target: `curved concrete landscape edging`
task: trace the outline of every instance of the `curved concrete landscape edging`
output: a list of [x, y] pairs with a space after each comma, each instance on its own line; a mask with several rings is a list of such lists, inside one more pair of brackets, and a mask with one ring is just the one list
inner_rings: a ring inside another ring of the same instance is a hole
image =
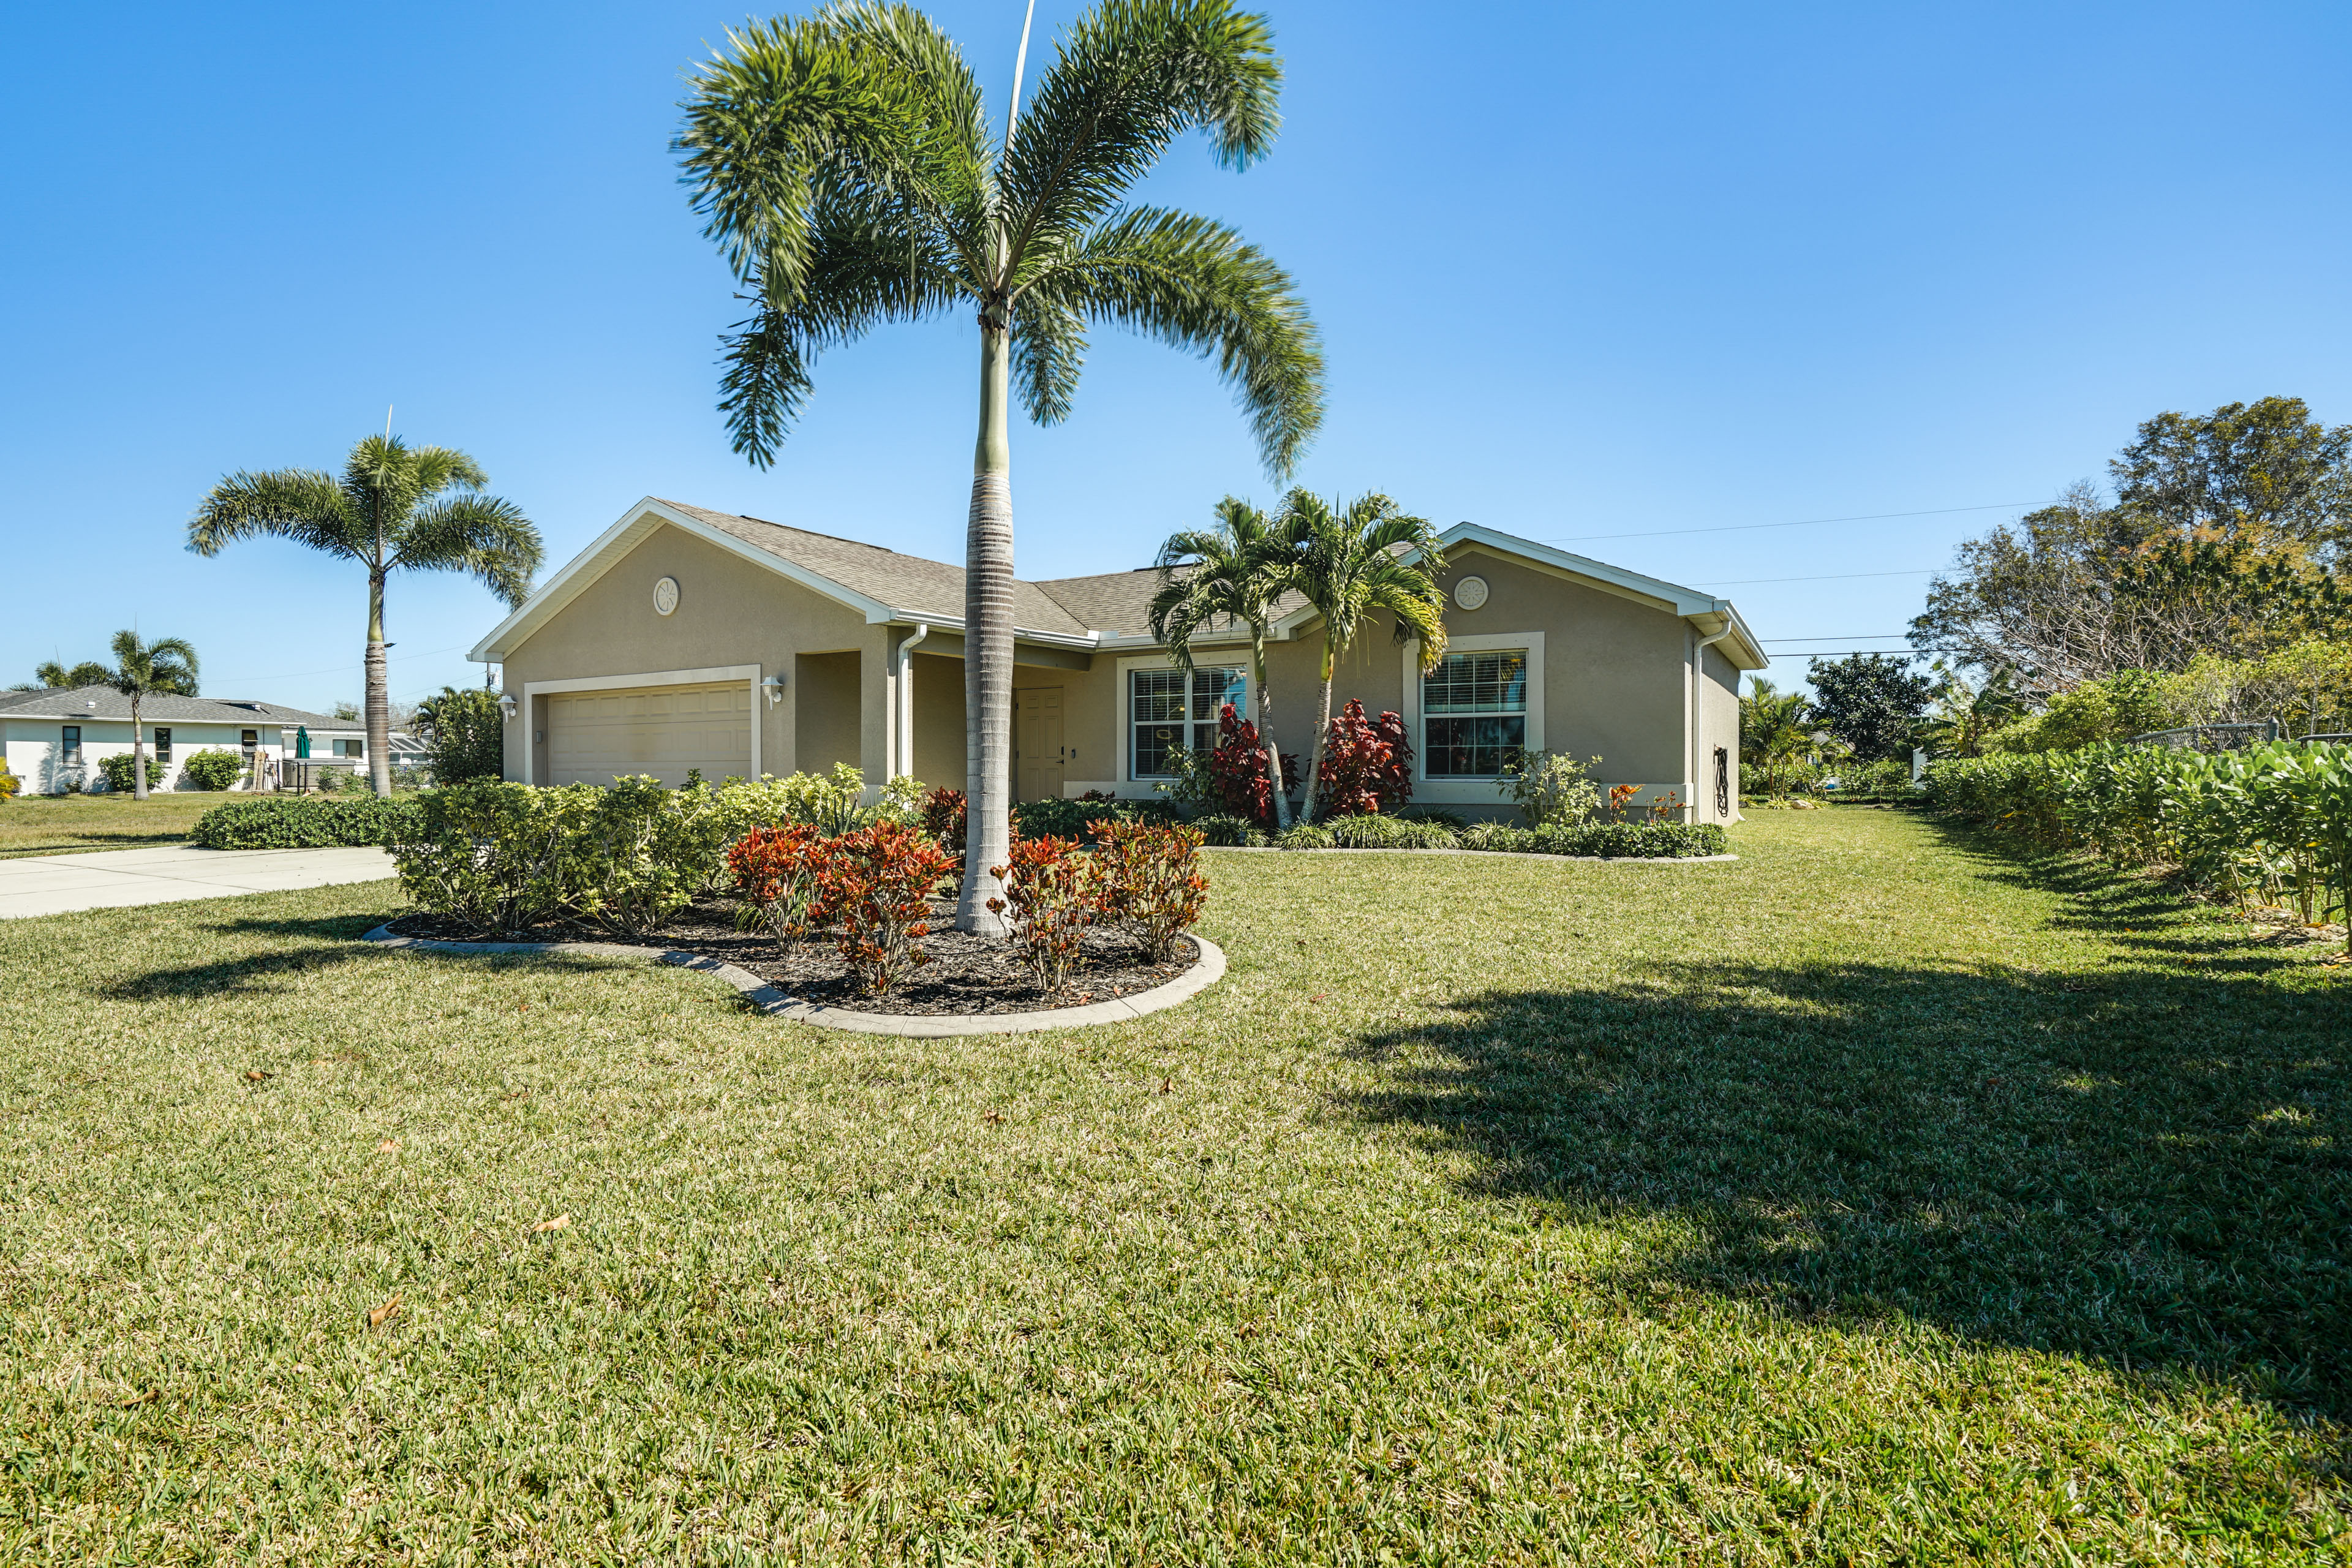
[[893, 1015], [858, 1012], [796, 999], [741, 968], [694, 952], [621, 943], [446, 941], [400, 936], [386, 924], [365, 933], [364, 940], [399, 950], [488, 955], [574, 954], [685, 968], [719, 978], [734, 986], [759, 1011], [772, 1017], [855, 1032], [917, 1037], [937, 1037], [1013, 1033], [1129, 1021], [1183, 1003], [1223, 976], [1226, 958], [1216, 943], [1190, 932], [1200, 952], [1199, 962], [1172, 981], [1136, 994], [1080, 1006], [994, 1015]]
[[1687, 857], [1591, 857], [1563, 856], [1534, 851], [1473, 850], [1456, 847], [1347, 847], [1295, 850], [1277, 846], [1202, 846], [1203, 852], [1269, 853], [1274, 854], [1360, 854], [1473, 855], [1489, 858], [1515, 858], [1583, 864], [1622, 865], [1682, 865], [1730, 863], [1741, 858], [1735, 854]]

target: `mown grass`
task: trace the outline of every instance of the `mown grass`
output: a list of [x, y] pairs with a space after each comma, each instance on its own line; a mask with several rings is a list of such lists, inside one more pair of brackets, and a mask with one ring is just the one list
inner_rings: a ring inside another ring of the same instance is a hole
[[0, 1403], [14, 1451], [0, 1476], [0, 1548], [19, 1558], [118, 1562], [2322, 1562], [2347, 1559], [2347, 1415], [2352, 1415], [2347, 978], [2136, 885], [2018, 859], [1906, 813], [1777, 814], [1738, 830], [1738, 864], [1614, 867], [1461, 856], [1218, 856], [1210, 931], [1233, 959], [1230, 978], [1188, 1007], [1118, 1029], [936, 1043], [832, 1034], [750, 1018], [713, 983], [677, 972], [385, 954], [351, 940], [393, 907], [383, 885], [0, 924], [8, 1071], [0, 1135]]
[[18, 797], [0, 803], [0, 858], [142, 847], [185, 841], [195, 821], [208, 809], [233, 796], [207, 792], [158, 792], [142, 804], [131, 795], [111, 794]]

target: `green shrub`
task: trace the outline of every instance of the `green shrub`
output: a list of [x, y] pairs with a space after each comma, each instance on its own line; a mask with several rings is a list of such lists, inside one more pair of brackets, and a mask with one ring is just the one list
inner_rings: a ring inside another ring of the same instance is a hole
[[21, 792], [22, 779], [6, 770], [4, 764], [0, 764], [0, 801], [13, 799]]
[[595, 792], [593, 805], [577, 824], [577, 839], [567, 854], [566, 876], [575, 890], [570, 900], [578, 910], [625, 938], [637, 939], [657, 929], [713, 879], [722, 861], [721, 816], [712, 792], [702, 786], [673, 791], [651, 775], [619, 776], [612, 786]]
[[599, 789], [587, 784], [552, 788], [483, 781], [436, 787], [419, 796], [411, 809], [399, 815], [390, 843], [403, 889], [420, 908], [482, 930], [510, 935], [569, 910], [579, 898], [585, 832], [597, 815]]
[[1323, 849], [1335, 847], [1333, 835], [1327, 826], [1307, 823], [1297, 823], [1290, 828], [1274, 836], [1273, 842], [1277, 847], [1291, 850]]
[[881, 821], [919, 823], [922, 819], [923, 786], [903, 774], [887, 781], [874, 805], [866, 805], [866, 780], [859, 769], [845, 763], [836, 763], [828, 776], [798, 772], [782, 780], [767, 774], [753, 782], [730, 777], [710, 790], [719, 813], [718, 848], [719, 852], [753, 827], [814, 826], [824, 837], [836, 837]]
[[425, 749], [427, 769], [437, 783], [456, 783], [479, 779], [497, 780], [502, 775], [504, 721], [496, 694], [482, 689], [445, 687], [441, 692], [418, 703], [411, 730]]
[[1449, 848], [1455, 846], [1455, 834], [1441, 824], [1412, 820], [1383, 814], [1333, 817], [1323, 823], [1334, 847], [1351, 848]]
[[1443, 809], [1425, 806], [1410, 806], [1395, 814], [1402, 819], [1410, 822], [1433, 823], [1444, 826], [1458, 834], [1468, 826], [1466, 819], [1459, 814]]
[[1533, 830], [1515, 825], [1498, 822], [1481, 822], [1468, 826], [1458, 837], [1460, 847], [1474, 850], [1505, 852], [1538, 852]]
[[1204, 845], [1213, 847], [1265, 847], [1269, 842], [1267, 835], [1255, 825], [1241, 816], [1220, 814], [1194, 819], [1189, 826], [1201, 834]]
[[409, 809], [406, 805], [366, 797], [331, 799], [320, 797], [264, 795], [226, 803], [205, 813], [191, 831], [191, 841], [200, 847], [216, 849], [285, 848], [368, 846], [384, 843]]
[[1588, 774], [1587, 768], [1601, 765], [1599, 756], [1582, 763], [1563, 753], [1541, 751], [1522, 753], [1505, 766], [1505, 790], [1528, 826], [1571, 826], [1590, 820], [1600, 808], [1597, 787]]
[[[128, 752], [110, 754], [99, 759], [98, 765], [110, 791], [128, 795], [135, 792], [134, 756]], [[157, 788], [169, 773], [169, 764], [160, 761], [150, 749], [144, 759], [148, 788], [152, 791]]]
[[1088, 800], [1048, 798], [1019, 803], [1012, 808], [1013, 833], [1020, 837], [1062, 837], [1083, 839], [1090, 824], [1110, 820], [1132, 820], [1172, 825], [1181, 819], [1177, 805], [1168, 800]]
[[235, 750], [207, 749], [193, 752], [183, 764], [183, 773], [199, 790], [212, 792], [226, 791], [240, 778], [247, 768], [240, 752]]
[[1721, 855], [1729, 852], [1725, 829], [1717, 824], [1654, 822], [1593, 823], [1565, 830], [1557, 828], [1538, 830], [1545, 852], [1580, 857], [1673, 858]]

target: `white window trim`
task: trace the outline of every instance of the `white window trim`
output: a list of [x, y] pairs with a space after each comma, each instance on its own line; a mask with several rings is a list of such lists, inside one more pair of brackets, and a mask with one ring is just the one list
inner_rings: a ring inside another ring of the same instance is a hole
[[738, 679], [746, 682], [750, 704], [750, 766], [752, 778], [761, 776], [763, 715], [760, 687], [764, 676], [763, 666], [753, 664], [525, 682], [523, 709], [512, 722], [524, 725], [522, 784], [535, 784], [535, 742], [530, 739], [538, 721], [536, 698], [545, 695], [692, 684], [718, 684]]
[[[1413, 767], [1415, 800], [1437, 804], [1487, 804], [1503, 798], [1503, 781], [1446, 777], [1432, 780], [1426, 775], [1420, 645], [1417, 640], [1406, 644], [1402, 655], [1404, 716], [1415, 750]], [[1545, 634], [1539, 631], [1450, 637], [1445, 650], [1450, 653], [1525, 649], [1528, 662], [1525, 744], [1528, 752], [1545, 749]]]
[[[1117, 661], [1117, 783], [1148, 789], [1159, 784], [1171, 782], [1170, 776], [1157, 775], [1139, 779], [1132, 774], [1133, 726], [1131, 721], [1132, 670], [1165, 670], [1179, 668], [1172, 655], [1123, 657]], [[1246, 647], [1238, 658], [1195, 657], [1195, 667], [1238, 668], [1242, 676], [1244, 697], [1239, 717], [1253, 720], [1257, 692]]]

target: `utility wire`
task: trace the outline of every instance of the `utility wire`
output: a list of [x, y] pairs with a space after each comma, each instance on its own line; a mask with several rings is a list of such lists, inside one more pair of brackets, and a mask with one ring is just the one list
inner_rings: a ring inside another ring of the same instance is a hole
[[1931, 574], [1944, 568], [1927, 568], [1899, 571], [1832, 574], [1752, 580], [1735, 580], [1706, 584], [1713, 587], [1810, 582], [1904, 575]]
[[2028, 503], [1990, 503], [1984, 505], [1881, 514], [1870, 514], [1744, 525], [1726, 525], [1661, 531], [1646, 531], [1593, 535], [1549, 537], [1545, 542], [1567, 542], [1604, 540], [1651, 538], [1723, 531], [1738, 531], [1866, 521], [1877, 521], [1971, 512], [1990, 510], [2013, 510], [2035, 504]]
[[[224, 682], [231, 684], [248, 679], [288, 679], [331, 673], [343, 673], [366, 668], [363, 663], [299, 672], [274, 671], [261, 677], [215, 677], [207, 674], [205, 679], [208, 684]], [[387, 664], [404, 662], [433, 657], [473, 646], [469, 644], [460, 644], [439, 649], [387, 658]]]

